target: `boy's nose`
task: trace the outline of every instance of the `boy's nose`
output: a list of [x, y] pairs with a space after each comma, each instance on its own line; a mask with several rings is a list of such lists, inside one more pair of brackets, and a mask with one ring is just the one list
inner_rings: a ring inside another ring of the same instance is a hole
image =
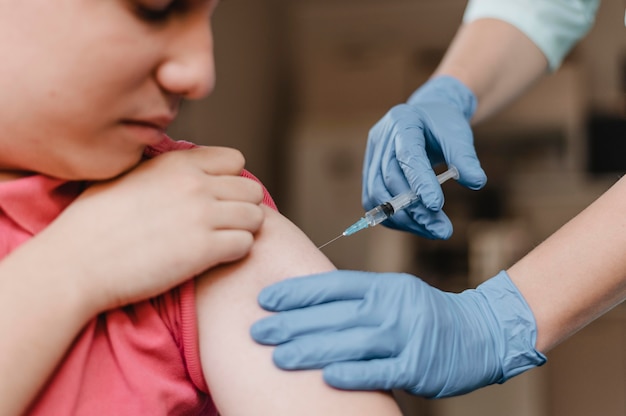
[[188, 99], [201, 99], [212, 91], [215, 81], [215, 72], [213, 52], [213, 43], [210, 25], [205, 20], [200, 23], [195, 23], [186, 27], [183, 33], [178, 37], [176, 42], [171, 43], [167, 56], [157, 70], [157, 81], [163, 89], [172, 94], [179, 95]]

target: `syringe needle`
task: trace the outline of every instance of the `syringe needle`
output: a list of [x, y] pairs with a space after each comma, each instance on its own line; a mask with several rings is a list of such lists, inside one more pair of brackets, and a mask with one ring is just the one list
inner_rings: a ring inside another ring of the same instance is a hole
[[321, 249], [326, 246], [330, 244], [335, 241], [344, 236], [344, 234], [340, 234], [340, 235], [336, 237], [322, 245], [317, 248], [320, 249]]

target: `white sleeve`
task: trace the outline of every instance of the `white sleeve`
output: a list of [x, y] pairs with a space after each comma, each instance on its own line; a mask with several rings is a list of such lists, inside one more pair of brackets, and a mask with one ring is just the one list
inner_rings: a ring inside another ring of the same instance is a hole
[[469, 0], [463, 19], [465, 23], [481, 18], [493, 18], [505, 21], [518, 28], [535, 43], [546, 56], [551, 70], [558, 69], [563, 59], [572, 48], [592, 27], [600, 0]]

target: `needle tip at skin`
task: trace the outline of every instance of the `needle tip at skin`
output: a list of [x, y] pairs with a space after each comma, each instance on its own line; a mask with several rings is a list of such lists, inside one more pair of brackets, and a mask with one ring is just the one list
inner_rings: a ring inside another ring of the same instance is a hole
[[321, 249], [335, 241], [340, 238], [343, 237], [343, 234], [340, 234], [340, 235], [327, 242], [322, 245], [317, 248], [320, 249]]

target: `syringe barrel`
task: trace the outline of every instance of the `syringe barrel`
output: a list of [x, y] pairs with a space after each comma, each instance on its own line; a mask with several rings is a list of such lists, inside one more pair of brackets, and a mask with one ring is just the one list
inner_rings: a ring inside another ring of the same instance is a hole
[[[392, 205], [394, 213], [407, 207], [417, 202], [420, 198], [418, 195], [411, 191], [407, 191], [392, 198], [388, 203]], [[442, 184], [450, 179], [458, 179], [459, 173], [456, 167], [450, 166], [448, 170], [438, 175], [437, 176], [438, 183]]]
[[398, 195], [391, 199], [388, 203], [391, 204], [394, 210], [394, 213], [407, 207], [412, 204], [419, 199], [419, 196], [412, 192], [413, 191], [409, 191]]

